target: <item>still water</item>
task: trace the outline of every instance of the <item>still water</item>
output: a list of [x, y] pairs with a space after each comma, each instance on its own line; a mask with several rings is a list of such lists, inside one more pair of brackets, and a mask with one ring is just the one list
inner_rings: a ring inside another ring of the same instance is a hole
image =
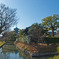
[[[1, 49], [0, 47], [0, 59], [53, 59], [54, 56], [51, 56], [39, 57], [36, 58], [36, 57], [31, 58], [33, 57], [31, 57], [27, 54], [17, 48], [13, 43], [14, 42], [11, 43], [10, 42], [6, 43]], [[59, 55], [57, 55], [58, 57], [59, 59]], [[54, 57], [54, 59], [55, 59], [55, 58]]]

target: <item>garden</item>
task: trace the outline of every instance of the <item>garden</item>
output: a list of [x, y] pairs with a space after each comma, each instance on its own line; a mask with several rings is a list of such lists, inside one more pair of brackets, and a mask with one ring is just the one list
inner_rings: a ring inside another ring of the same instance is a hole
[[[54, 15], [51, 17], [50, 16], [43, 19], [43, 22], [41, 24], [35, 23], [30, 26], [25, 28], [25, 29], [20, 29], [20, 30], [17, 36], [18, 36], [18, 41], [15, 41], [15, 44], [17, 44], [18, 46], [22, 47], [22, 48], [27, 50], [33, 53], [46, 53], [47, 52], [48, 53], [48, 52], [57, 52], [57, 50], [59, 49], [59, 37], [55, 36], [54, 31], [57, 30], [56, 27], [58, 28], [58, 23], [56, 23], [56, 19], [55, 19], [55, 16], [57, 16], [57, 15]], [[50, 30], [52, 30], [52, 33], [50, 35], [49, 32]], [[54, 24], [52, 24], [52, 21], [54, 22]], [[57, 25], [57, 26], [54, 26], [54, 25]], [[54, 18], [52, 19], [52, 18]], [[49, 27], [51, 27], [49, 28]], [[54, 19], [54, 20], [53, 19]], [[51, 21], [51, 22], [50, 22]], [[55, 23], [56, 23], [56, 24]], [[52, 25], [51, 24], [52, 24]]]

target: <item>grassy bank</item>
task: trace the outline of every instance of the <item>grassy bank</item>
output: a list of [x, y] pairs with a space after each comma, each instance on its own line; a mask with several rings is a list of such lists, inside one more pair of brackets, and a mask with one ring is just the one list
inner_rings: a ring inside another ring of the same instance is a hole
[[6, 42], [4, 41], [0, 41], [0, 47]]
[[56, 46], [55, 45], [51, 45], [41, 44], [36, 45], [38, 44], [28, 44], [20, 42], [15, 42], [15, 44], [16, 44], [22, 48], [27, 50], [33, 53], [39, 53], [52, 52], [56, 52], [57, 50]]

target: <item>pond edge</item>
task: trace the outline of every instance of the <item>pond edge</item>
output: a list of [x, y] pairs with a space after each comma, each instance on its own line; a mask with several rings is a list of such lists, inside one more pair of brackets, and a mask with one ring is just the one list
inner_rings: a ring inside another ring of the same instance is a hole
[[15, 44], [17, 48], [21, 49], [23, 51], [28, 54], [32, 57], [36, 57], [45, 56], [57, 55], [59, 55], [59, 53], [55, 52], [43, 53], [32, 53], [29, 51], [25, 49], [24, 49], [16, 44]]

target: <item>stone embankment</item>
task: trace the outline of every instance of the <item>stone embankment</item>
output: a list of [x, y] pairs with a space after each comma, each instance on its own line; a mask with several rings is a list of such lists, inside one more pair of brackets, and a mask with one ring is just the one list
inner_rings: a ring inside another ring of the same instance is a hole
[[50, 52], [46, 53], [48, 52], [44, 53], [34, 53], [30, 51], [28, 51], [28, 50], [23, 48], [16, 43], [14, 43], [17, 47], [26, 53], [33, 57], [45, 56], [57, 55], [59, 54], [59, 53], [55, 52]]

